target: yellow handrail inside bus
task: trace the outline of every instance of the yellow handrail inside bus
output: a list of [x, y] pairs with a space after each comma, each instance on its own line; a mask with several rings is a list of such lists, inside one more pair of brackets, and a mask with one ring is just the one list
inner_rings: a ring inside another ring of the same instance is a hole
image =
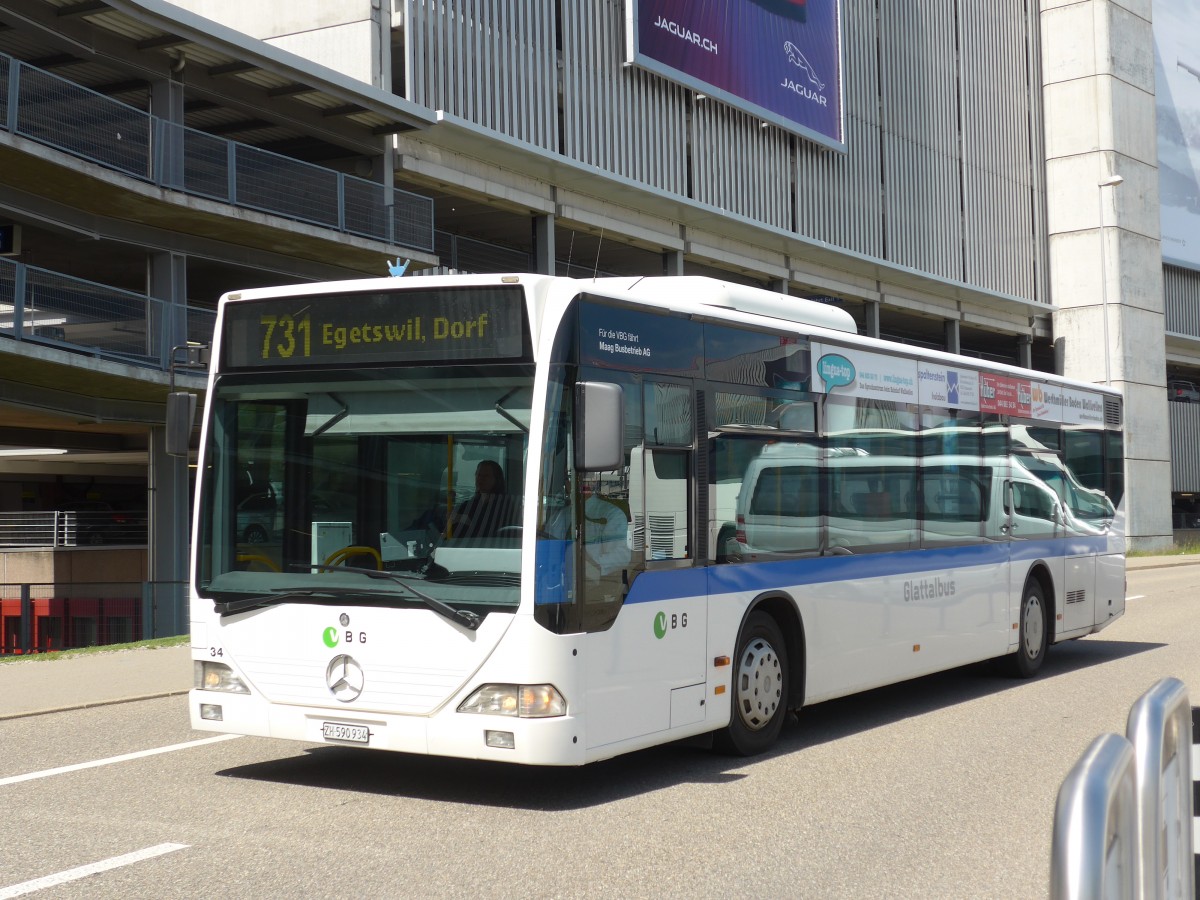
[[334, 552], [323, 562], [323, 567], [330, 567], [335, 566], [357, 556], [371, 556], [374, 560], [376, 570], [383, 570], [383, 565], [380, 552], [371, 546], [346, 546]]

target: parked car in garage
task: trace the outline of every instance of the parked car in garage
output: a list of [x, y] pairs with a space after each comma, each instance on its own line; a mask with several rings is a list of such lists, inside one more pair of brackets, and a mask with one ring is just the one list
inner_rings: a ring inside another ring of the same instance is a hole
[[147, 513], [143, 510], [117, 509], [105, 501], [84, 501], [74, 505], [73, 513], [75, 518], [75, 544], [80, 545], [131, 544], [144, 545], [147, 541]]
[[1168, 401], [1185, 402], [1200, 402], [1200, 391], [1193, 382], [1182, 380], [1169, 380], [1167, 384], [1168, 396]]

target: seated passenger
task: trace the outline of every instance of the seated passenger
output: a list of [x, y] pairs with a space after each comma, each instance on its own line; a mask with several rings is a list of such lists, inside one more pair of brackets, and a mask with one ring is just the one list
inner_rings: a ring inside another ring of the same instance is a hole
[[492, 460], [483, 460], [478, 464], [475, 474], [476, 492], [471, 498], [455, 506], [446, 528], [447, 539], [465, 538], [496, 537], [502, 528], [520, 525], [517, 504], [506, 493], [504, 473], [499, 464]]

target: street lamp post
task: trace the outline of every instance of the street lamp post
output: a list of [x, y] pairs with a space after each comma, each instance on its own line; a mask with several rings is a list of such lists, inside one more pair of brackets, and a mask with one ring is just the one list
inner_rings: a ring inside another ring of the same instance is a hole
[[1105, 246], [1105, 205], [1104, 200], [1105, 188], [1115, 187], [1123, 182], [1124, 178], [1116, 173], [1098, 182], [1099, 214], [1099, 230], [1102, 307], [1104, 349], [1105, 381], [1106, 386], [1111, 386], [1111, 355], [1114, 349], [1110, 347], [1109, 325], [1108, 294], [1107, 290], [1108, 274]]

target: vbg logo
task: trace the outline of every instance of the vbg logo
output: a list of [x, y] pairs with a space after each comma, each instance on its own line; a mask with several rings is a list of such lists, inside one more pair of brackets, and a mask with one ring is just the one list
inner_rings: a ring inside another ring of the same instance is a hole
[[674, 613], [669, 616], [664, 612], [660, 611], [655, 617], [653, 624], [654, 633], [657, 639], [663, 639], [670, 630], [687, 627], [687, 613], [676, 614]]
[[325, 628], [322, 634], [322, 640], [326, 647], [332, 649], [342, 642], [349, 644], [357, 643], [365, 644], [367, 640], [366, 631], [361, 631], [356, 634], [347, 627], [350, 621], [348, 616], [344, 612], [339, 618], [340, 625], [346, 630], [341, 633], [338, 628], [333, 626]]

